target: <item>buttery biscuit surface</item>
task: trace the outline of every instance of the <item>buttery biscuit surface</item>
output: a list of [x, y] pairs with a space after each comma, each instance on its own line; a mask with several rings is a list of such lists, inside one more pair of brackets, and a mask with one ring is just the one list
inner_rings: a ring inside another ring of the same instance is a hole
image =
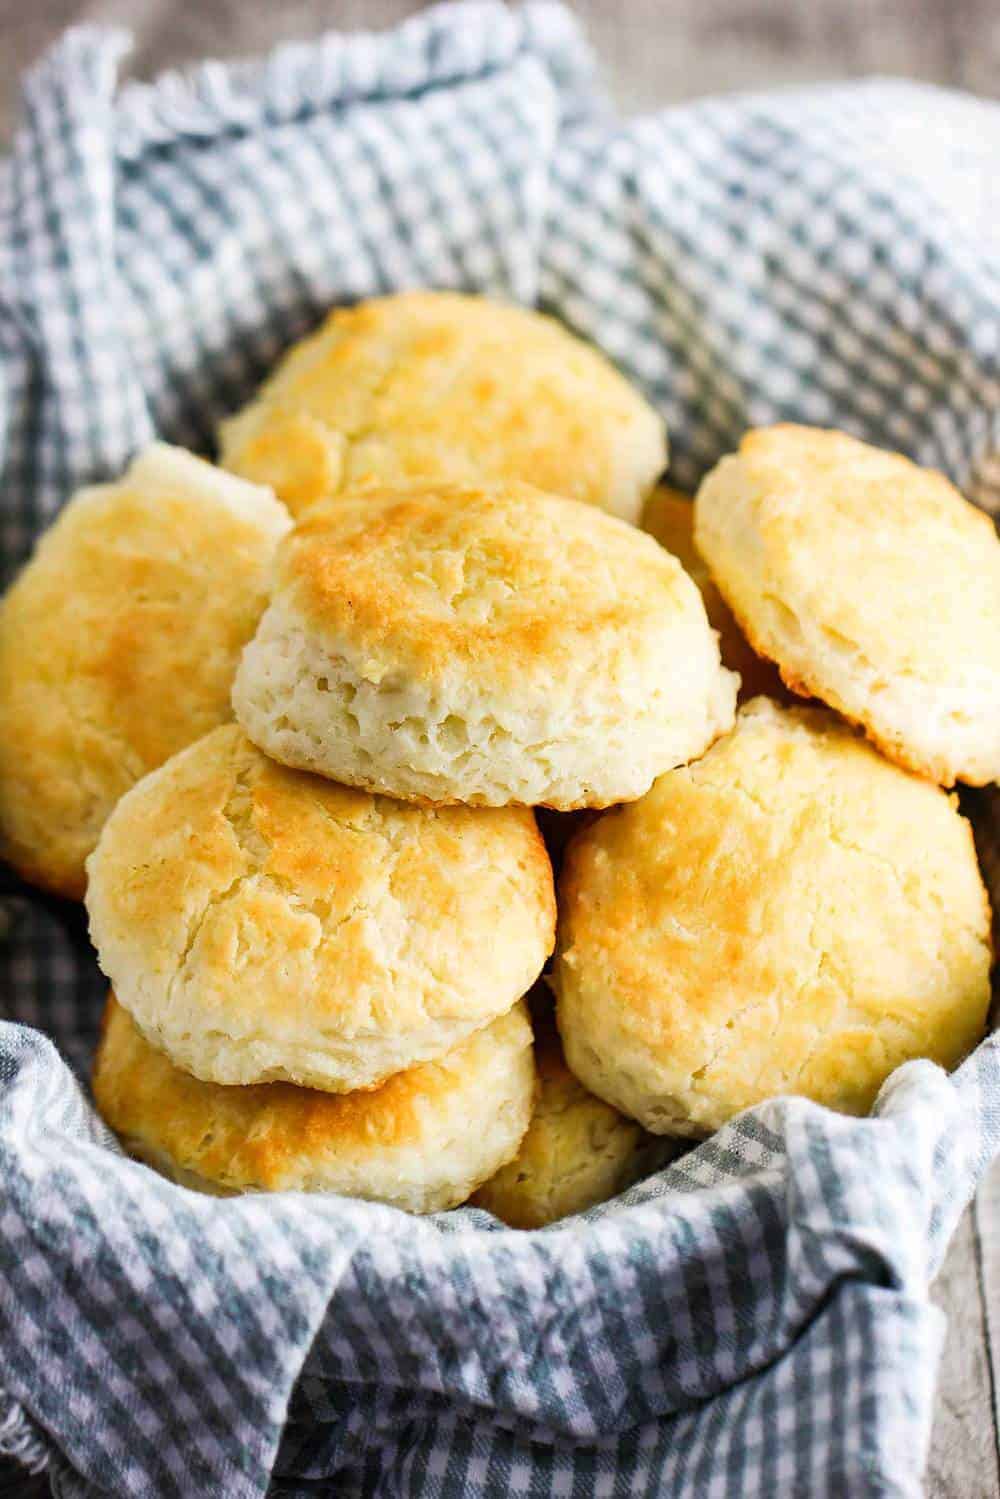
[[780, 707], [761, 698], [741, 709], [735, 729], [696, 763], [664, 775], [640, 802], [605, 814], [571, 841], [559, 884], [559, 934], [554, 973], [559, 1025], [569, 1065], [589, 1088], [654, 1131], [697, 1136], [711, 1132], [741, 1110], [774, 1095], [797, 1093], [849, 1113], [865, 1113], [889, 1071], [910, 1058], [928, 1057], [949, 1068], [958, 1063], [983, 1034], [990, 994], [990, 912], [968, 823], [943, 790], [892, 765], [827, 709]]
[[234, 478], [186, 452], [157, 443], [142, 452], [119, 481], [79, 491], [50, 527], [0, 605], [0, 853], [28, 879], [66, 896], [80, 897], [85, 885], [84, 863], [110, 810], [135, 781], [187, 744], [232, 716], [229, 698], [237, 661], [265, 606], [274, 549], [291, 524], [286, 511], [269, 491]]
[[374, 1086], [393, 1073], [441, 1055], [517, 1003], [536, 978], [553, 943], [554, 900], [550, 862], [531, 813], [524, 809], [426, 809], [381, 798], [277, 765], [252, 746], [235, 724], [214, 731], [145, 778], [116, 806], [90, 859], [87, 898], [91, 932], [102, 967], [142, 1032], [177, 1064], [207, 1082], [242, 1084], [283, 1080], [340, 1093]]
[[371, 1091], [335, 1095], [280, 1083], [230, 1088], [200, 1081], [177, 1068], [145, 1038], [112, 995], [109, 999], [92, 1082], [98, 1109], [132, 1154], [189, 1187], [215, 1194], [284, 1190], [338, 1193], [380, 1201], [421, 1214], [456, 1206], [516, 1151], [529, 1121], [535, 1084], [530, 1025], [520, 1004], [435, 1061], [408, 1068]]
[[947, 786], [958, 780], [980, 785], [1000, 779], [1000, 543], [992, 520], [965, 500], [944, 476], [835, 431], [785, 425], [754, 431], [704, 479], [696, 500], [696, 540], [716, 582], [756, 651], [776, 662], [792, 690], [820, 698], [860, 726], [888, 757]]
[[736, 678], [721, 668], [718, 645], [697, 589], [678, 562], [645, 534], [591, 507], [513, 483], [358, 492], [312, 507], [280, 550], [271, 604], [243, 657], [234, 688], [235, 712], [251, 738], [275, 759], [395, 797], [439, 803], [548, 805], [562, 810], [609, 804], [642, 795], [657, 774], [702, 752], [733, 720]]
[[236, 473], [272, 486], [296, 516], [318, 500], [352, 488], [446, 480], [519, 479], [590, 503], [635, 522], [645, 495], [666, 463], [666, 437], [660, 417], [603, 356], [548, 316], [483, 297], [424, 291], [381, 297], [333, 311], [318, 331], [291, 350], [249, 406], [221, 425], [221, 462]]

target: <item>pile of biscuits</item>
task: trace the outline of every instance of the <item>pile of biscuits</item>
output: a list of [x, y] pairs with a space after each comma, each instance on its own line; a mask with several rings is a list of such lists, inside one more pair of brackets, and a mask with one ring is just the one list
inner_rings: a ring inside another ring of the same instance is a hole
[[156, 443], [116, 482], [76, 494], [42, 541], [0, 607], [0, 853], [30, 881], [86, 903], [99, 960], [112, 985], [93, 1080], [97, 1106], [131, 1153], [188, 1186], [215, 1193], [285, 1189], [346, 1193], [425, 1213], [471, 1201], [517, 1227], [537, 1227], [607, 1199], [747, 1106], [787, 1093], [862, 1114], [893, 1067], [918, 1056], [954, 1067], [984, 1033], [990, 992], [991, 918], [970, 828], [948, 787], [1000, 780], [1000, 543], [993, 525], [940, 476], [839, 433], [785, 425], [753, 432], [706, 477], [694, 503], [659, 486], [667, 442], [659, 417], [602, 356], [547, 317], [480, 298], [429, 292], [386, 297], [334, 312], [220, 431], [220, 467]]

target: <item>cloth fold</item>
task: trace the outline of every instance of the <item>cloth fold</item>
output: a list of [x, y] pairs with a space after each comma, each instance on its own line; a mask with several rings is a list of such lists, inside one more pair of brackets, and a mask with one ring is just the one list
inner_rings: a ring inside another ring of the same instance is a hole
[[[330, 37], [270, 57], [117, 88], [121, 33], [71, 31], [27, 81], [24, 126], [0, 178], [0, 550], [7, 577], [76, 485], [114, 475], [152, 434], [208, 452], [216, 421], [246, 398], [279, 352], [334, 303], [416, 284], [472, 289], [543, 305], [602, 346], [662, 409], [672, 433], [672, 478], [686, 488], [751, 424], [787, 418], [835, 424], [944, 468], [988, 502], [1000, 399], [1000, 281], [996, 268], [1000, 110], [934, 89], [891, 81], [713, 101], [625, 123], [608, 113], [584, 39], [561, 6], [443, 5], [382, 36]], [[340, 1492], [392, 1495], [706, 1493], [918, 1496], [943, 1324], [926, 1291], [958, 1216], [1000, 1140], [1000, 1053], [992, 1037], [950, 1079], [929, 1063], [911, 1063], [886, 1083], [871, 1120], [846, 1120], [794, 1098], [758, 1107], [618, 1201], [541, 1233], [513, 1233], [471, 1208], [421, 1221], [373, 1204], [296, 1196], [201, 1199], [122, 1157], [81, 1090], [104, 994], [78, 911], [19, 900], [0, 962], [0, 1422], [0, 1448], [47, 1466], [59, 1494], [253, 1495]], [[970, 797], [985, 866], [998, 868], [1000, 814], [992, 792]]]

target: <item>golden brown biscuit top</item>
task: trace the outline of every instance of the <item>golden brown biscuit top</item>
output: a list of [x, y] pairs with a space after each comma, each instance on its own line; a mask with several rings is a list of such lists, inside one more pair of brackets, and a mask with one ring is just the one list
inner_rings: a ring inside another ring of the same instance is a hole
[[926, 680], [952, 680], [958, 663], [965, 672], [982, 666], [991, 676], [983, 689], [995, 692], [1000, 665], [1000, 541], [990, 517], [967, 502], [944, 476], [839, 432], [791, 425], [780, 425], [747, 433], [732, 464], [738, 463], [740, 490], [750, 487], [761, 554], [755, 570], [796, 615], [815, 617], [829, 631], [867, 653], [883, 673], [904, 672]]
[[127, 970], [137, 986], [175, 972], [193, 978], [199, 1025], [238, 1037], [261, 1030], [277, 1043], [282, 1035], [323, 1043], [325, 1029], [347, 1036], [400, 1033], [430, 1017], [454, 1018], [497, 1013], [497, 989], [513, 961], [542, 963], [553, 942], [554, 912], [551, 867], [531, 812], [525, 809], [424, 808], [368, 794], [271, 762], [233, 725], [205, 737], [140, 784], [116, 809], [89, 864], [92, 930], [102, 958], [125, 997], [118, 973]]
[[704, 628], [704, 611], [697, 592], [677, 561], [641, 532], [590, 507], [513, 482], [507, 484], [372, 491], [316, 506], [304, 517], [279, 554], [275, 597], [292, 607], [319, 639], [336, 651], [347, 643], [366, 676], [375, 681], [398, 667], [421, 676], [459, 661], [495, 678], [537, 670], [558, 671], [560, 660], [574, 657], [582, 646], [614, 656], [624, 642], [639, 650], [645, 634], [685, 618]]
[[0, 610], [0, 776], [6, 856], [43, 882], [79, 896], [83, 887], [83, 862], [112, 806], [137, 778], [230, 716], [229, 694], [240, 651], [252, 634], [265, 604], [273, 549], [290, 521], [273, 496], [241, 484], [235, 502], [229, 497], [236, 481], [186, 453], [155, 445], [142, 455], [118, 483], [82, 491], [67, 505], [7, 594]]
[[530, 1045], [530, 1031], [523, 1005], [515, 1008], [435, 1061], [407, 1068], [373, 1089], [336, 1095], [281, 1083], [228, 1087], [200, 1081], [180, 1069], [146, 1041], [127, 1012], [111, 994], [104, 1013], [101, 1040], [94, 1066], [94, 1094], [102, 1114], [118, 1133], [166, 1153], [175, 1163], [211, 1182], [236, 1187], [255, 1186], [272, 1189], [308, 1184], [310, 1169], [321, 1168], [324, 1159], [340, 1155], [360, 1157], [434, 1142], [433, 1116], [450, 1093], [483, 1068], [489, 1053], [502, 1046]]
[[642, 494], [664, 465], [666, 449], [661, 419], [606, 359], [551, 318], [487, 298], [442, 292], [409, 292], [335, 310], [316, 334], [292, 350], [263, 388], [257, 401], [222, 428], [223, 462], [235, 471], [271, 483], [296, 515], [317, 500], [354, 486], [515, 477], [633, 517]]
[[972, 1018], [980, 1020], [988, 965], [989, 904], [979, 873], [969, 825], [941, 789], [888, 763], [836, 716], [825, 709], [785, 709], [759, 698], [740, 711], [735, 730], [697, 762], [662, 776], [643, 800], [604, 815], [571, 842], [560, 882], [560, 960], [591, 986], [608, 983], [608, 1000], [653, 1049], [671, 1057], [678, 1070], [704, 1068], [707, 1057], [735, 1055], [733, 1088], [752, 1090], [755, 1068], [779, 1079], [783, 1065], [791, 1069], [778, 1091], [789, 1091], [824, 1030], [879, 1027], [915, 1038], [913, 1052], [954, 1062], [970, 1042], [967, 1034], [950, 1040], [936, 1028], [938, 1012], [952, 1014], [965, 984]]

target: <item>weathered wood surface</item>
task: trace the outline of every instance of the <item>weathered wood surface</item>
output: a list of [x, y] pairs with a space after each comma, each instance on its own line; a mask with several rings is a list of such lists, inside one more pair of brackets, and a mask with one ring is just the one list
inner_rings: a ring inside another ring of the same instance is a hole
[[926, 1479], [927, 1494], [933, 1499], [994, 1499], [1000, 1492], [1000, 1475], [995, 1380], [1000, 1339], [1000, 1170], [994, 1169], [972, 1207], [962, 1220], [932, 1294], [949, 1319], [939, 1378], [937, 1405]]
[[[625, 108], [643, 108], [707, 93], [877, 72], [906, 74], [993, 95], [1000, 93], [1000, 9], [995, 0], [575, 0], [575, 7], [587, 25], [616, 96]], [[184, 4], [163, 0], [0, 0], [0, 138], [5, 135], [12, 117], [19, 74], [65, 26], [84, 19], [126, 26], [136, 37], [132, 68], [142, 75], [203, 55], [253, 54], [281, 37], [310, 37], [323, 27], [380, 28], [422, 7], [407, 0], [283, 0], [280, 5], [248, 4], [243, 0], [200, 0]]]
[[[711, 92], [758, 88], [874, 72], [904, 74], [1000, 96], [1000, 8], [995, 0], [668, 0], [574, 0], [602, 59], [609, 86], [623, 109], [638, 110]], [[249, 55], [282, 38], [309, 37], [325, 27], [381, 27], [421, 8], [404, 0], [284, 0], [280, 6], [249, 5], [243, 0], [209, 0], [179, 5], [173, 0], [0, 0], [0, 140], [7, 139], [16, 110], [18, 74], [68, 25], [85, 20], [124, 25], [137, 39], [129, 69], [141, 76], [203, 55]], [[929, 1499], [995, 1499], [1000, 1492], [1000, 1446], [997, 1391], [1000, 1378], [1000, 1166], [961, 1225], [933, 1294], [949, 1318], [927, 1481]], [[25, 1499], [46, 1490], [0, 1467], [0, 1495]]]

